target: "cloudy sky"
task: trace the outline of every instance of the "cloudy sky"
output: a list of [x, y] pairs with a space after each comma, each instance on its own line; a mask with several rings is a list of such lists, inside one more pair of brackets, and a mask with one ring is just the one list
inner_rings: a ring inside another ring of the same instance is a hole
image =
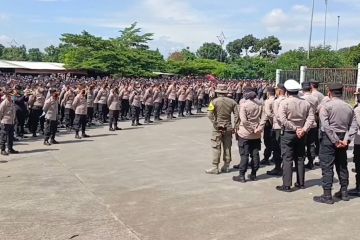
[[[170, 0], [0, 0], [1, 4], [0, 13], [0, 43], [8, 45], [14, 40], [19, 44], [24, 44], [29, 47], [36, 47], [43, 48], [51, 44], [58, 44], [60, 35], [64, 33], [78, 33], [85, 29], [93, 34], [105, 37], [114, 37], [118, 35], [118, 31], [136, 21], [144, 32], [155, 32], [155, 39], [151, 44], [151, 48], [158, 48], [166, 55], [176, 50], [189, 46], [194, 51], [204, 42], [217, 42], [217, 37], [223, 30], [228, 42], [250, 33], [259, 38], [270, 35], [279, 37], [285, 50], [307, 45], [309, 33], [310, 15], [312, 0]], [[358, 15], [360, 8], [360, 0], [329, 0], [327, 43], [335, 46], [337, 23], [337, 16], [341, 15], [341, 24], [339, 46], [343, 47], [360, 42], [360, 19]], [[323, 43], [325, 0], [316, 0], [314, 23], [314, 45]]]

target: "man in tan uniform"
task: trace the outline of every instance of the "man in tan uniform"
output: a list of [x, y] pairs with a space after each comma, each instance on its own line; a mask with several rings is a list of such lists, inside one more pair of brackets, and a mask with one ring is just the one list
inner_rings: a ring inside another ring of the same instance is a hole
[[279, 108], [279, 117], [283, 132], [281, 138], [281, 150], [283, 161], [283, 185], [275, 187], [278, 191], [291, 192], [292, 180], [292, 170], [293, 162], [295, 162], [297, 176], [297, 180], [295, 184], [295, 188], [301, 189], [305, 188], [304, 184], [305, 172], [304, 166], [305, 148], [305, 136], [311, 127], [315, 120], [314, 115], [314, 111], [310, 104], [306, 100], [302, 99], [297, 95], [301, 87], [297, 81], [293, 80], [287, 80], [284, 85], [286, 89], [288, 97], [281, 102]]
[[244, 183], [246, 182], [245, 178], [245, 174], [247, 170], [249, 163], [249, 155], [251, 158], [251, 165], [252, 171], [250, 175], [250, 180], [255, 182], [256, 178], [256, 173], [259, 168], [260, 163], [260, 159], [259, 152], [261, 148], [261, 132], [257, 132], [255, 131], [259, 126], [262, 115], [262, 111], [263, 107], [259, 100], [257, 99], [256, 88], [247, 88], [244, 90], [245, 94], [245, 100], [242, 104], [240, 110], [240, 124], [239, 128], [237, 132], [238, 138], [238, 142], [240, 157], [241, 159], [239, 167], [239, 176], [234, 176], [232, 180]]
[[237, 103], [233, 100], [226, 97], [227, 91], [227, 87], [223, 84], [219, 84], [216, 90], [218, 97], [212, 101], [209, 105], [208, 112], [208, 116], [213, 125], [213, 129], [211, 141], [212, 146], [213, 150], [213, 167], [205, 172], [208, 174], [219, 174], [220, 172], [218, 167], [220, 162], [221, 152], [223, 152], [223, 156], [224, 164], [222, 168], [221, 167], [221, 172], [229, 172], [229, 167], [231, 159], [232, 134], [233, 130], [231, 120], [231, 115], [234, 114], [235, 130], [239, 124], [239, 115]]

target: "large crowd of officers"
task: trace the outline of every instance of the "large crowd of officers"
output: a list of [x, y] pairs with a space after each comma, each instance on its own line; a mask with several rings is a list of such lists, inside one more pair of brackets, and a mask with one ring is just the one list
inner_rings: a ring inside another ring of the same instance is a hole
[[[118, 127], [118, 121], [130, 121], [131, 126], [137, 126], [163, 120], [162, 118], [173, 119], [177, 117], [182, 118], [202, 112], [202, 108], [207, 105], [215, 96], [216, 82], [212, 82], [203, 77], [162, 77], [155, 79], [147, 79], [143, 78], [131, 79], [127, 78], [115, 79], [108, 77], [97, 78], [79, 77], [62, 74], [43, 76], [24, 76], [0, 73], [0, 91], [1, 155], [17, 154], [18, 152], [13, 148], [14, 142], [25, 138], [43, 136], [44, 145], [60, 144], [56, 139], [56, 135], [60, 128], [64, 128], [69, 132], [75, 132], [75, 139], [88, 138], [87, 129], [94, 125], [103, 125], [108, 124], [109, 131], [117, 131], [122, 129]], [[240, 91], [243, 82], [234, 81], [227, 83], [227, 89], [232, 98], [241, 98]], [[260, 87], [264, 82], [254, 81]]]
[[[313, 80], [300, 84], [294, 80], [288, 80], [283, 84], [261, 88], [265, 94], [259, 95], [259, 86], [251, 84], [244, 84], [242, 88], [242, 94], [239, 101], [228, 96], [228, 89], [226, 84], [219, 84], [215, 90], [218, 97], [210, 102], [208, 109], [208, 116], [213, 126], [211, 144], [213, 151], [212, 168], [205, 171], [210, 174], [226, 173], [230, 171], [232, 137], [234, 133], [237, 140], [241, 163], [232, 167], [239, 170], [239, 175], [232, 177], [234, 181], [243, 183], [257, 180], [257, 172], [260, 166], [274, 164], [274, 168], [266, 173], [271, 176], [282, 176], [282, 185], [276, 186], [276, 190], [284, 192], [291, 192], [306, 188], [305, 169], [313, 169], [315, 165], [320, 165], [322, 172], [322, 179], [323, 195], [312, 198], [317, 203], [334, 204], [334, 198], [349, 201], [351, 196], [360, 196], [360, 137], [359, 133], [360, 119], [360, 105], [353, 108], [342, 99], [343, 85], [339, 83], [327, 84], [327, 97], [318, 91], [319, 82]], [[354, 189], [348, 190], [349, 178], [347, 152], [349, 145], [354, 140], [354, 157], [356, 177], [356, 185]], [[334, 176], [334, 166], [338, 176], [340, 188], [333, 196], [332, 191]], [[264, 157], [260, 162], [260, 153], [262, 138], [265, 146]], [[360, 101], [360, 93], [358, 90], [355, 94], [358, 104]], [[296, 172], [296, 180], [293, 185], [293, 172]], [[219, 167], [221, 155], [223, 156], [223, 165]], [[249, 168], [251, 174], [245, 176]], [[319, 162], [315, 162], [318, 156]]]

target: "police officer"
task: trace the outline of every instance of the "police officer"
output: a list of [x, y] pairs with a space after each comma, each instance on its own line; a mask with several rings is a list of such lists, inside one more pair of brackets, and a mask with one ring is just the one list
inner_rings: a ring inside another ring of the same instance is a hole
[[[318, 99], [318, 103], [320, 104], [323, 100], [324, 99], [324, 95], [318, 90], [319, 86], [319, 82], [313, 79], [312, 79], [309, 81], [311, 86], [311, 95], [312, 95]], [[319, 116], [319, 112], [316, 112], [315, 114], [315, 118], [317, 126], [317, 129], [318, 135], [319, 136], [319, 129], [320, 125]], [[319, 153], [319, 147], [320, 145], [319, 141], [319, 137], [315, 138], [315, 143], [316, 149], [315, 147], [316, 155], [320, 154]], [[318, 161], [315, 165], [319, 165]]]
[[319, 158], [322, 171], [322, 183], [324, 192], [323, 195], [313, 197], [314, 201], [321, 203], [332, 204], [334, 203], [331, 193], [333, 182], [334, 173], [333, 169], [334, 165], [338, 174], [339, 182], [341, 187], [340, 191], [335, 194], [335, 196], [345, 201], [349, 201], [349, 198], [347, 190], [349, 182], [349, 175], [347, 167], [347, 151], [348, 145], [355, 131], [350, 134], [349, 131], [351, 125], [354, 118], [354, 114], [352, 109], [346, 102], [341, 99], [343, 91], [343, 85], [339, 83], [333, 83], [328, 86], [330, 100], [322, 105], [320, 109], [319, 115], [322, 127], [324, 131], [321, 132]]
[[151, 84], [146, 90], [143, 99], [145, 106], [145, 116], [144, 123], [147, 124], [153, 123], [153, 121], [151, 121], [151, 116], [153, 109], [154, 102], [153, 93], [153, 86]]
[[280, 191], [289, 192], [293, 190], [291, 189], [292, 183], [292, 170], [293, 162], [295, 162], [297, 177], [297, 181], [294, 187], [304, 189], [305, 173], [304, 165], [305, 145], [305, 135], [315, 121], [313, 109], [309, 103], [298, 96], [298, 93], [301, 88], [300, 84], [294, 80], [287, 80], [284, 85], [286, 89], [288, 97], [281, 102], [279, 108], [279, 118], [283, 129], [283, 133], [281, 139], [281, 148], [283, 163], [283, 183], [281, 186], [277, 186], [276, 189]]
[[282, 176], [282, 172], [281, 163], [282, 165], [281, 149], [280, 145], [281, 141], [281, 132], [282, 126], [280, 121], [279, 108], [281, 102], [286, 98], [285, 96], [286, 90], [283, 84], [278, 84], [277, 87], [277, 99], [274, 101], [273, 108], [274, 115], [273, 120], [273, 136], [272, 134], [273, 140], [273, 161], [275, 165], [274, 169], [267, 171], [267, 174], [271, 176]]
[[[86, 134], [87, 113], [87, 101], [86, 90], [81, 88], [80, 92], [75, 98], [72, 105], [72, 108], [75, 109], [75, 117], [74, 121], [75, 129], [75, 138], [77, 139], [86, 138], [90, 137], [90, 136]], [[81, 128], [82, 134], [80, 138], [79, 132]]]
[[[304, 167], [308, 169], [313, 169], [314, 165], [314, 161], [316, 156], [316, 143], [318, 136], [318, 130], [316, 121], [315, 121], [306, 135], [306, 155], [308, 159], [308, 163]], [[310, 91], [311, 87], [309, 82], [303, 82], [302, 85], [303, 94], [302, 98], [309, 102], [313, 110], [316, 114], [319, 103], [319, 98], [315, 97]]]
[[[0, 107], [0, 111], [1, 133], [1, 155], [16, 154], [20, 152], [14, 150], [13, 147], [14, 133], [14, 129], [16, 113], [15, 104], [13, 103], [12, 96], [13, 92], [10, 90], [6, 91], [5, 92], [5, 99], [1, 102]], [[6, 151], [6, 142], [7, 144], [8, 151]]]
[[[57, 131], [57, 126], [58, 122], [57, 120], [59, 103], [58, 100], [59, 99], [58, 95], [59, 95], [56, 91], [56, 89], [50, 89], [50, 91], [51, 97], [46, 100], [44, 104], [43, 110], [46, 114], [45, 115], [45, 132], [44, 145], [49, 146], [52, 144], [57, 144], [59, 143], [55, 140], [55, 136]], [[50, 141], [49, 143], [49, 139], [51, 139]]]
[[264, 158], [260, 163], [260, 164], [265, 165], [270, 165], [270, 163], [269, 159], [271, 156], [273, 149], [273, 133], [272, 129], [274, 113], [273, 111], [273, 107], [275, 99], [275, 89], [272, 87], [268, 87], [266, 93], [267, 91], [267, 99], [265, 100], [264, 107], [264, 113], [267, 118], [267, 120], [265, 124], [264, 133], [264, 137], [263, 135], [265, 147], [264, 154]]
[[[354, 139], [354, 148], [353, 153], [354, 155], [353, 160], [355, 164], [355, 169], [356, 177], [355, 175], [356, 183], [356, 187], [353, 189], [349, 190], [349, 195], [351, 196], [355, 196], [360, 197], [360, 134], [357, 132]], [[355, 119], [355, 123], [353, 122], [357, 128], [358, 130], [360, 126], [360, 90], [359, 88], [355, 94], [357, 105], [354, 110]]]
[[140, 110], [141, 104], [140, 97], [141, 89], [140, 84], [136, 83], [135, 87], [129, 97], [129, 100], [131, 104], [131, 109], [132, 115], [131, 113], [132, 121], [132, 126], [137, 126], [142, 125], [139, 121], [140, 114]]
[[261, 148], [261, 132], [256, 130], [260, 123], [261, 118], [262, 114], [262, 105], [258, 99], [256, 99], [257, 96], [255, 88], [246, 88], [244, 91], [245, 100], [242, 104], [240, 111], [240, 123], [239, 128], [237, 132], [238, 138], [238, 142], [240, 157], [241, 159], [239, 167], [239, 176], [234, 176], [233, 179], [234, 181], [238, 181], [243, 183], [246, 182], [245, 176], [249, 163], [249, 155], [251, 158], [251, 169], [250, 180], [255, 182], [256, 178], [256, 173], [259, 168], [260, 163], [260, 159], [259, 152]]
[[109, 131], [112, 131], [121, 130], [121, 128], [118, 128], [118, 121], [120, 113], [120, 105], [119, 90], [117, 86], [111, 91], [111, 92], [107, 100], [107, 105], [109, 109]]
[[237, 129], [239, 124], [239, 115], [237, 103], [233, 100], [226, 97], [227, 92], [227, 86], [224, 84], [220, 84], [217, 86], [216, 93], [218, 94], [218, 98], [214, 99], [209, 105], [208, 110], [208, 116], [213, 125], [213, 128], [211, 142], [213, 150], [213, 167], [205, 172], [208, 174], [219, 174], [220, 172], [218, 167], [220, 162], [221, 152], [223, 152], [223, 156], [224, 164], [222, 168], [221, 167], [221, 172], [229, 172], [229, 168], [231, 160], [232, 133], [233, 130], [231, 120], [231, 116], [233, 112], [234, 115], [235, 129]]
[[94, 123], [92, 123], [94, 116], [94, 97], [95, 99], [94, 90], [95, 86], [91, 84], [86, 93], [87, 97], [87, 118], [88, 126], [90, 126]]

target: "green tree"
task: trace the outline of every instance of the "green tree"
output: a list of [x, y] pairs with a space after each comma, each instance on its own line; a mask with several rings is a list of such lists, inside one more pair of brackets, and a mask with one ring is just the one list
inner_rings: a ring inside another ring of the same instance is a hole
[[341, 55], [345, 62], [347, 66], [352, 67], [357, 66], [360, 62], [360, 43], [359, 45], [341, 49], [337, 52]]
[[44, 61], [49, 62], [59, 62], [60, 49], [52, 44], [44, 49], [45, 53], [44, 57]]
[[8, 47], [10, 48], [5, 48], [3, 49], [2, 58], [6, 60], [21, 61], [26, 61], [27, 59], [27, 54], [26, 47], [23, 45], [19, 47], [14, 46]]
[[189, 47], [185, 48], [181, 50], [181, 54], [185, 57], [186, 60], [195, 60], [196, 58], [196, 54], [192, 52], [191, 52]]
[[230, 56], [231, 60], [234, 60], [240, 58], [242, 54], [243, 48], [243, 43], [241, 39], [237, 39], [233, 41], [228, 43], [226, 47], [227, 50]]
[[149, 49], [148, 42], [152, 40], [153, 40], [153, 33], [149, 33], [141, 34], [141, 29], [136, 27], [137, 26], [137, 22], [133, 23], [131, 26], [124, 29], [120, 31], [121, 35], [120, 37], [116, 38], [116, 40], [124, 46], [130, 48], [145, 49]]
[[339, 68], [344, 66], [345, 64], [344, 60], [338, 52], [334, 51], [332, 51], [330, 47], [323, 48], [325, 47], [321, 46], [317, 46], [319, 47], [314, 47], [311, 49], [310, 56], [310, 60], [308, 61], [306, 66], [314, 68]]
[[307, 63], [307, 52], [304, 48], [300, 48], [296, 50], [291, 50], [280, 55], [276, 61], [276, 65], [278, 69], [287, 70], [295, 70], [300, 69], [300, 66], [305, 66]]
[[242, 48], [245, 49], [246, 56], [248, 56], [248, 52], [256, 52], [256, 47], [259, 41], [259, 40], [252, 35], [250, 34], [251, 35], [247, 35], [242, 38], [241, 41]]
[[196, 55], [200, 58], [213, 60], [217, 60], [223, 62], [225, 61], [227, 57], [227, 53], [223, 50], [221, 46], [215, 43], [204, 43], [197, 51]]
[[43, 59], [43, 54], [40, 50], [39, 48], [32, 48], [28, 50], [27, 60], [28, 59], [30, 61], [37, 62], [41, 62]]
[[265, 38], [264, 38], [257, 42], [257, 44], [254, 50], [254, 51], [259, 52], [260, 56], [265, 57], [273, 57], [274, 55], [278, 55], [281, 49], [282, 49], [281, 44], [279, 39], [274, 36], [270, 36]]
[[5, 49], [5, 45], [4, 47], [1, 43], [0, 45], [0, 59], [2, 57], [4, 49]]

